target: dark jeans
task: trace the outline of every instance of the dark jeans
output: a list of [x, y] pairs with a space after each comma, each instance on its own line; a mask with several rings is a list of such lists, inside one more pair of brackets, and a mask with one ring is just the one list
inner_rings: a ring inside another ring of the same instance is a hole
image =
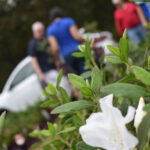
[[[85, 62], [84, 64], [84, 58], [78, 58], [71, 55], [73, 54], [71, 53], [65, 57], [65, 60], [68, 66], [72, 67], [70, 68], [72, 69], [79, 75], [83, 73], [84, 71], [85, 73], [84, 66]], [[74, 53], [75, 52], [79, 52], [79, 50], [77, 50], [72, 53]]]

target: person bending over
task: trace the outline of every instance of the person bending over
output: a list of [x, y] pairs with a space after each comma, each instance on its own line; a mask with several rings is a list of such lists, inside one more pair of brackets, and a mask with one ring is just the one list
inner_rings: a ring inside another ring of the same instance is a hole
[[84, 72], [84, 59], [72, 57], [72, 53], [79, 51], [78, 48], [79, 45], [85, 41], [81, 35], [79, 34], [77, 26], [75, 22], [72, 18], [68, 17], [65, 17], [64, 12], [59, 8], [53, 8], [50, 12], [50, 19], [52, 22], [47, 29], [47, 37], [52, 49], [53, 54], [55, 58], [57, 68], [60, 68], [61, 66], [61, 62], [60, 55], [65, 60], [66, 64], [72, 68], [78, 74], [80, 74]]

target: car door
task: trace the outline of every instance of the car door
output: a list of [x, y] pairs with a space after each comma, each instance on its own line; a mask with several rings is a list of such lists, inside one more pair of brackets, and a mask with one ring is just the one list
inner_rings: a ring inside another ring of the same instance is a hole
[[42, 87], [41, 89], [40, 83], [36, 74], [33, 69], [31, 65], [31, 63], [28, 63], [22, 67], [18, 72], [12, 81], [11, 85], [10, 83], [10, 88], [8, 93], [9, 105], [14, 109], [12, 110], [19, 111], [24, 110], [29, 106], [35, 104], [36, 102], [39, 98], [42, 92]]

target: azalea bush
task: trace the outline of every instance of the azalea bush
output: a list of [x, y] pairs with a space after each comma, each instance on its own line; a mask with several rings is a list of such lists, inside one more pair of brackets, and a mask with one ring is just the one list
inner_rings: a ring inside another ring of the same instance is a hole
[[[78, 99], [74, 101], [64, 88], [61, 87], [60, 84], [63, 73], [61, 70], [59, 74], [56, 87], [50, 83], [44, 91], [44, 93], [47, 99], [41, 106], [42, 108], [51, 107], [52, 109], [51, 114], [57, 115], [57, 118], [54, 123], [49, 122], [47, 123], [48, 129], [41, 130], [37, 129], [30, 133], [30, 136], [34, 137], [38, 137], [43, 141], [47, 141], [43, 149], [46, 150], [98, 150], [146, 150], [150, 149], [149, 141], [150, 117], [150, 103], [149, 105], [150, 97], [150, 58], [148, 55], [144, 56], [144, 65], [141, 64], [137, 67], [137, 61], [130, 57], [130, 48], [131, 48], [127, 39], [127, 33], [126, 29], [119, 43], [119, 48], [108, 45], [108, 49], [112, 52], [111, 56], [102, 57], [99, 64], [95, 62], [95, 55], [92, 51], [92, 42], [87, 38], [85, 45], [78, 46], [81, 52], [75, 53], [72, 55], [75, 57], [85, 58], [85, 68], [87, 71], [80, 76], [73, 74], [68, 74], [68, 79], [73, 86], [80, 91]], [[118, 67], [109, 73], [109, 68], [112, 64]], [[144, 46], [148, 46], [149, 43], [145, 42]], [[119, 75], [116, 76], [117, 71]]]

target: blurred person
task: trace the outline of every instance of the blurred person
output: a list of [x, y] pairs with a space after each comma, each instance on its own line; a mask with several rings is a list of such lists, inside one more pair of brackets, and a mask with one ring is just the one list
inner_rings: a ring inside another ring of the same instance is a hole
[[[56, 69], [55, 62], [50, 50], [50, 46], [46, 37], [45, 36], [45, 28], [43, 24], [44, 23], [39, 22], [35, 22], [32, 26], [33, 38], [30, 42], [28, 46], [28, 55], [32, 57], [32, 65], [40, 80], [42, 84], [42, 87], [45, 88], [45, 87], [48, 83], [52, 83], [52, 84], [56, 85], [57, 80], [58, 72]], [[66, 77], [63, 77], [61, 82], [62, 86], [68, 90], [70, 93], [70, 86], [68, 81]]]
[[115, 9], [114, 15], [116, 26], [119, 34], [121, 37], [125, 29], [127, 29], [127, 35], [129, 39], [132, 39], [135, 44], [137, 44], [141, 42], [141, 41], [146, 39], [146, 32], [145, 27], [147, 27], [148, 23], [145, 17], [141, 7], [137, 6], [133, 3], [129, 2], [125, 2], [122, 0], [112, 0], [113, 3], [116, 7], [116, 11]]
[[55, 58], [57, 68], [59, 69], [62, 66], [61, 61], [60, 54], [64, 60], [65, 60], [66, 64], [72, 68], [78, 74], [80, 74], [84, 72], [84, 59], [82, 58], [77, 58], [72, 56], [72, 53], [80, 51], [78, 50], [78, 46], [85, 41], [81, 35], [79, 34], [77, 26], [75, 22], [72, 18], [68, 17], [65, 17], [63, 10], [62, 10], [59, 8], [53, 8], [50, 12], [50, 19], [52, 22], [47, 29], [47, 37], [52, 49], [52, 52]]
[[135, 3], [140, 6], [142, 9], [144, 13], [147, 20], [150, 21], [150, 10], [148, 6], [148, 3], [150, 3], [150, 2], [137, 2]]

